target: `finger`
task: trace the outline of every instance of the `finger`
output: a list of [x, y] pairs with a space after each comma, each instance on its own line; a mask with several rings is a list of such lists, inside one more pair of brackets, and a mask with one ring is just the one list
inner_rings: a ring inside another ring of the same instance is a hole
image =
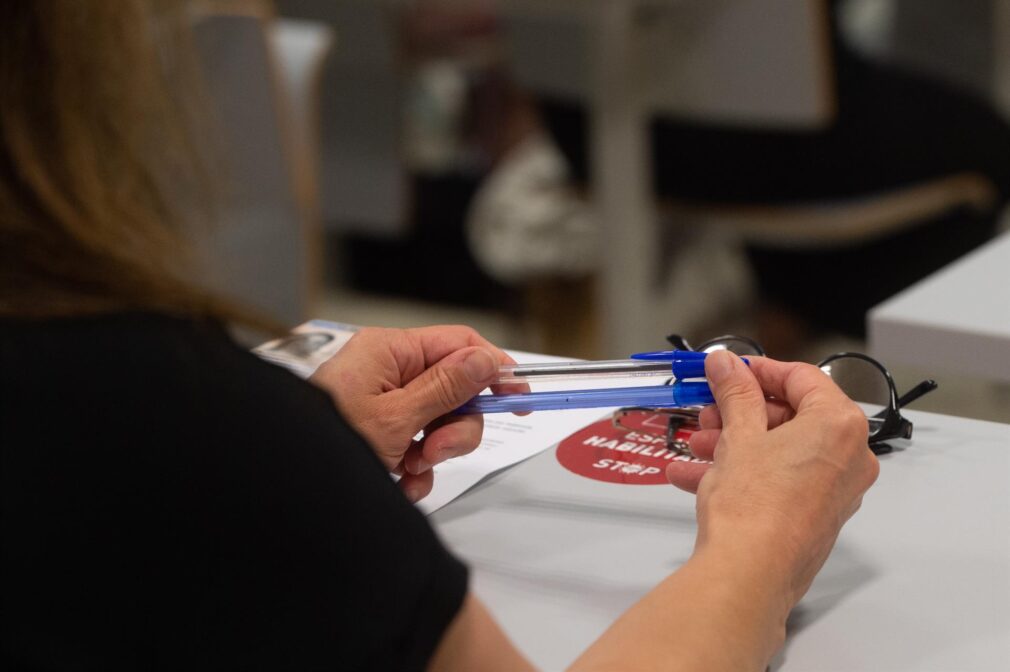
[[[531, 392], [530, 386], [526, 383], [509, 383], [505, 384], [491, 385], [490, 390], [495, 394], [526, 394]], [[531, 411], [514, 411], [512, 415], [521, 416], [531, 415]]]
[[721, 434], [721, 429], [705, 429], [694, 432], [689, 439], [690, 452], [697, 458], [710, 461], [714, 459], [715, 448]]
[[482, 415], [460, 415], [447, 417], [436, 421], [426, 429], [422, 447], [422, 460], [428, 466], [438, 464], [448, 459], [461, 456], [472, 452], [481, 442], [484, 423]]
[[401, 389], [387, 393], [396, 396], [397, 407], [402, 409], [411, 427], [425, 427], [435, 419], [454, 411], [489, 386], [497, 374], [498, 365], [493, 354], [483, 347], [469, 347], [452, 353], [428, 368]]
[[713, 405], [709, 405], [702, 409], [699, 415], [698, 421], [702, 429], [720, 429], [722, 426], [722, 419], [717, 406]]
[[406, 474], [397, 482], [406, 497], [414, 504], [429, 494], [432, 490], [434, 474], [432, 470], [428, 470], [420, 474]]
[[[791, 419], [795, 416], [795, 411], [784, 401], [776, 399], [766, 399], [766, 409], [768, 416], [768, 429], [772, 429]], [[722, 429], [722, 419], [717, 406], [711, 405], [704, 408], [699, 415], [699, 424], [702, 429]]]
[[795, 417], [795, 410], [785, 401], [777, 399], [768, 399], [766, 402], [766, 407], [768, 418], [768, 429], [773, 429]]
[[500, 365], [513, 365], [517, 363], [502, 350], [480, 335], [477, 331], [470, 327], [457, 325], [414, 328], [406, 330], [408, 335], [416, 341], [424, 355], [425, 367], [429, 367], [442, 359], [458, 350], [469, 347], [483, 347], [491, 352]]
[[705, 362], [705, 372], [718, 407], [724, 430], [730, 430], [736, 433], [754, 433], [766, 431], [768, 421], [765, 396], [760, 385], [748, 366], [736, 355], [728, 351], [715, 351], [707, 356]]
[[712, 465], [704, 462], [671, 462], [666, 468], [665, 474], [670, 483], [678, 488], [692, 493], [696, 493], [702, 479]]
[[526, 383], [503, 383], [491, 385], [492, 392], [496, 394], [521, 394], [530, 392], [530, 386]]
[[[425, 327], [407, 330], [408, 334], [415, 338], [423, 355], [425, 367], [429, 367], [438, 361], [460, 349], [475, 346], [484, 348], [491, 352], [499, 366], [515, 365], [516, 361], [512, 357], [483, 337], [475, 330], [467, 326], [452, 325], [444, 326]], [[520, 394], [531, 392], [527, 383], [505, 383], [491, 386], [492, 392], [496, 394]], [[515, 415], [528, 415], [528, 412], [519, 412]]]
[[826, 374], [817, 367], [809, 364], [780, 362], [762, 357], [750, 357], [750, 368], [756, 378], [765, 392], [785, 402], [799, 413], [806, 407], [823, 403], [836, 404], [848, 398]]
[[432, 465], [424, 460], [422, 453], [423, 444], [419, 441], [412, 441], [406, 451], [404, 452], [399, 465], [400, 470], [399, 475], [408, 474], [420, 474], [431, 469]]

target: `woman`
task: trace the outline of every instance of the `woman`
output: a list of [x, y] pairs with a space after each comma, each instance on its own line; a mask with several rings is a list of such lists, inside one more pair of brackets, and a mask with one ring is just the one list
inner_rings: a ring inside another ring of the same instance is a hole
[[[507, 356], [470, 329], [363, 330], [307, 384], [235, 347], [219, 325], [242, 315], [185, 283], [179, 252], [183, 233], [170, 196], [195, 170], [157, 63], [179, 72], [182, 60], [157, 49], [174, 15], [162, 12], [152, 20], [143, 1], [11, 0], [0, 4], [0, 133], [0, 426], [2, 433], [3, 660], [5, 669], [526, 669], [530, 667], [467, 588], [465, 567], [442, 546], [412, 503], [431, 490], [433, 464], [476, 448], [482, 420], [446, 414], [486, 386]], [[699, 539], [692, 558], [627, 612], [573, 665], [573, 669], [762, 669], [783, 640], [785, 619], [826, 558], [840, 529], [877, 475], [877, 464], [866, 446], [867, 422], [857, 407], [814, 367], [754, 359], [750, 367], [722, 352], [709, 358], [706, 369], [719, 405], [705, 411], [691, 448], [715, 464], [673, 463], [667, 475], [676, 486], [698, 492]]]

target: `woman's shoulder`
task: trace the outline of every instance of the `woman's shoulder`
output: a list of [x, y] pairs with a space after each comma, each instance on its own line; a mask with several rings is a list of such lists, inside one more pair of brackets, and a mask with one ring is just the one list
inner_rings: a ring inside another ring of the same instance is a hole
[[93, 315], [36, 319], [0, 318], [0, 346], [7, 365], [19, 368], [42, 370], [58, 365], [80, 368], [102, 366], [106, 372], [130, 371], [132, 366], [140, 362], [150, 365], [196, 363], [208, 357], [224, 363], [232, 363], [240, 351], [219, 323], [209, 320], [200, 320], [148, 312], [125, 312]]
[[157, 428], [156, 436], [179, 443], [195, 437], [238, 440], [303, 431], [340, 435], [342, 440], [358, 441], [324, 393], [288, 372], [263, 361], [237, 345], [220, 324], [150, 313], [124, 313], [95, 316], [39, 320], [0, 320], [0, 387], [15, 425], [26, 425], [27, 419], [64, 428], [71, 423], [113, 440], [127, 441], [145, 433], [145, 428]]
[[71, 380], [85, 387], [131, 383], [150, 388], [154, 383], [208, 386], [236, 390], [245, 389], [234, 379], [269, 378], [281, 385], [291, 382], [293, 377], [265, 363], [237, 345], [219, 323], [209, 320], [199, 320], [154, 313], [133, 312], [33, 320], [0, 318], [0, 356], [5, 377], [23, 382], [34, 380], [42, 384]]

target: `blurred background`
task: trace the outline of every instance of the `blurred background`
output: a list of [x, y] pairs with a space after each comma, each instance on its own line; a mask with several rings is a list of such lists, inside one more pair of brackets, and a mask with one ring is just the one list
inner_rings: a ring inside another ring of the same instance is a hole
[[[866, 351], [866, 311], [1007, 229], [1005, 207], [1010, 196], [1010, 0], [272, 0], [203, 0], [195, 4], [197, 42], [221, 130], [231, 190], [206, 255], [220, 289], [293, 326], [312, 317], [381, 327], [464, 322], [503, 347], [575, 357], [601, 358], [663, 348], [671, 332], [695, 342], [730, 332], [754, 337], [776, 358], [814, 361], [839, 350]], [[1010, 422], [1010, 389], [1003, 385], [943, 375], [940, 389], [914, 407]], [[900, 392], [933, 372], [894, 368]]]

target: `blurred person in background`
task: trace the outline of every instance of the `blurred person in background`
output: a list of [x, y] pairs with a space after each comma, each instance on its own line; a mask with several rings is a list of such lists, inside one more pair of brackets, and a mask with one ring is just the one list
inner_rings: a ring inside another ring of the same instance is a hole
[[[491, 383], [508, 356], [466, 327], [361, 331], [307, 383], [256, 358], [230, 341], [223, 324], [262, 322], [192, 284], [184, 249], [209, 180], [199, 110], [179, 102], [197, 99], [196, 81], [187, 80], [186, 6], [166, 0], [11, 0], [0, 4], [0, 135], [0, 449], [2, 453], [2, 662], [7, 670], [222, 669], [518, 670], [530, 667], [467, 587], [467, 568], [444, 548], [413, 502], [431, 491], [434, 463], [474, 450], [481, 437], [482, 419], [450, 413]], [[867, 446], [867, 418], [822, 372], [811, 366], [754, 358], [749, 368], [731, 353], [716, 353], [706, 366], [719, 407], [707, 409], [691, 449], [707, 463], [672, 463], [667, 475], [676, 486], [698, 493], [699, 536], [693, 557], [628, 611], [575, 663], [573, 669], [762, 669], [784, 640], [786, 618], [826, 559], [844, 522], [856, 512], [879, 467]]]

